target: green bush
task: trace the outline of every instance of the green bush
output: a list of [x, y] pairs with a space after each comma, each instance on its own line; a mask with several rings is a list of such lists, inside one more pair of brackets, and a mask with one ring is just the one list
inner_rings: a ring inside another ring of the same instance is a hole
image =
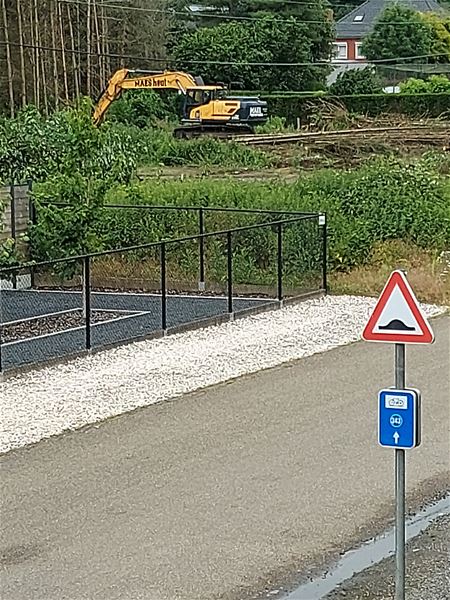
[[[104, 243], [99, 233], [102, 216], [102, 206], [107, 186], [105, 181], [84, 178], [78, 173], [71, 175], [55, 175], [45, 182], [35, 186], [33, 192], [33, 199], [38, 217], [36, 224], [30, 226], [29, 230], [30, 244], [30, 256], [37, 261], [50, 260], [68, 256], [73, 256], [97, 251], [103, 248]], [[65, 203], [66, 207], [60, 207], [56, 205]]]
[[[225, 180], [148, 181], [127, 186], [123, 185], [110, 188], [104, 196], [106, 203], [138, 205], [197, 206], [252, 208], [285, 211], [327, 212], [329, 221], [329, 256], [331, 269], [348, 269], [366, 262], [375, 244], [385, 240], [400, 239], [427, 249], [442, 250], [450, 245], [450, 183], [448, 177], [440, 175], [437, 169], [438, 159], [430, 155], [426, 160], [410, 163], [397, 160], [376, 160], [355, 171], [321, 171], [300, 178], [294, 184], [274, 181], [268, 183]], [[123, 247], [193, 234], [199, 230], [196, 212], [128, 209], [102, 209], [97, 211], [82, 235], [77, 229], [75, 239], [88, 234], [105, 248]], [[300, 273], [305, 264], [317, 263], [317, 228], [292, 227], [285, 239], [285, 261]], [[241, 271], [245, 272], [244, 264], [253, 265], [251, 269], [256, 274], [256, 266], [267, 261], [274, 251], [273, 240], [269, 243], [266, 231], [250, 231], [239, 257]], [[251, 214], [240, 215], [224, 212], [206, 213], [205, 225], [209, 232], [260, 222], [262, 217]], [[44, 231], [48, 228], [54, 232], [51, 245], [57, 248], [66, 247], [68, 234], [60, 234], [53, 213], [45, 214], [40, 211], [37, 219]], [[35, 254], [41, 253], [37, 232], [33, 237]]]
[[294, 127], [286, 125], [286, 118], [279, 116], [270, 116], [266, 123], [263, 125], [258, 125], [256, 128], [256, 134], [262, 134], [285, 133], [291, 131], [295, 131]]
[[261, 97], [268, 102], [269, 114], [273, 116], [282, 116], [288, 125], [295, 124], [299, 118], [303, 124], [309, 122], [321, 108], [324, 100], [329, 104], [335, 103], [337, 107], [345, 107], [350, 113], [363, 114], [370, 116], [378, 116], [386, 113], [405, 114], [415, 117], [423, 116], [438, 117], [450, 113], [450, 91], [439, 93], [406, 94], [353, 94], [336, 96], [330, 95], [315, 95], [302, 96], [295, 94], [262, 94]]
[[209, 138], [187, 141], [174, 139], [169, 131], [149, 127], [141, 128], [111, 121], [96, 129], [91, 120], [91, 105], [87, 103], [76, 109], [67, 108], [46, 117], [30, 106], [19, 113], [15, 119], [0, 119], [0, 182], [8, 183], [30, 179], [34, 181], [43, 181], [58, 174], [71, 176], [77, 173], [86, 178], [101, 179], [110, 183], [130, 181], [138, 165], [220, 165], [232, 167], [256, 167], [269, 164], [265, 154], [257, 150]]
[[70, 175], [77, 173], [85, 177], [92, 177], [107, 180], [111, 182], [129, 180], [136, 167], [137, 153], [131, 137], [126, 130], [108, 125], [96, 129], [91, 122], [91, 107], [88, 102], [76, 109], [65, 109], [46, 117], [32, 106], [22, 110], [15, 119], [4, 119], [0, 121], [0, 181], [9, 183], [29, 179], [40, 181], [59, 173]]
[[374, 69], [369, 67], [362, 69], [353, 69], [339, 74], [337, 80], [330, 86], [329, 90], [331, 95], [340, 96], [360, 94], [375, 94], [382, 93], [382, 88], [381, 83]]
[[169, 92], [149, 90], [129, 90], [119, 99], [112, 104], [107, 114], [108, 120], [140, 128], [159, 125], [161, 121], [177, 122], [179, 118], [180, 106], [180, 98], [176, 92]]
[[441, 94], [450, 93], [450, 81], [445, 75], [433, 75], [427, 80], [422, 79], [410, 78], [400, 84], [400, 90], [402, 94]]
[[139, 157], [139, 164], [144, 165], [156, 165], [179, 166], [188, 165], [209, 166], [213, 165], [217, 166], [242, 168], [256, 168], [266, 166], [271, 162], [268, 155], [257, 149], [246, 147], [236, 143], [222, 141], [209, 137], [187, 140], [177, 140], [168, 132], [161, 130], [153, 130], [147, 129], [138, 133], [134, 130], [132, 134]]

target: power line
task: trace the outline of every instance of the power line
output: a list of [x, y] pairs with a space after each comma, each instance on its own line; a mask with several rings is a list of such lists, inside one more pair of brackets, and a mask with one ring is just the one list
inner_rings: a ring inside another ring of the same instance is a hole
[[[255, 22], [265, 21], [268, 18], [264, 16], [257, 17], [233, 15], [227, 15], [223, 14], [173, 10], [169, 9], [159, 9], [111, 4], [107, 1], [101, 6], [108, 9], [153, 14], [163, 14], [173, 16], [182, 16], [186, 18], [192, 18], [219, 19], [232, 21]], [[327, 22], [326, 19], [318, 20], [297, 19], [294, 15], [286, 19], [277, 18], [277, 22], [295, 25], [298, 24], [323, 24]], [[384, 23], [390, 25], [408, 26], [410, 22], [398, 21], [377, 21], [377, 24]], [[86, 0], [58, 0], [62, 3], [87, 6]], [[327, 10], [324, 6], [323, 11]]]
[[[22, 48], [79, 55], [122, 59], [139, 60], [145, 62], [154, 62], [166, 64], [175, 62], [177, 60], [173, 57], [163, 58], [115, 53], [108, 53], [88, 52], [84, 50], [54, 47], [31, 44], [0, 41], [0, 45], [18, 48]], [[360, 61], [353, 60], [339, 61], [294, 62], [258, 62], [236, 61], [198, 60], [185, 60], [184, 64], [200, 65], [205, 64], [227, 66], [241, 66], [292, 67], [316, 67], [333, 66], [356, 65], [365, 64]], [[393, 63], [401, 66], [404, 61], [408, 61], [446, 56], [446, 53], [438, 53], [403, 57], [398, 57], [387, 59], [379, 59], [371, 61], [369, 64], [388, 64]]]
[[[151, 14], [163, 14], [173, 16], [181, 16], [187, 18], [209, 18], [236, 21], [253, 22], [264, 21], [266, 17], [258, 17], [231, 15], [188, 11], [180, 11], [169, 9], [157, 9], [141, 7], [119, 5], [107, 3], [102, 3], [102, 7], [108, 9], [135, 12], [139, 12]], [[86, 6], [89, 4], [84, 0], [58, 0], [63, 3]], [[326, 20], [305, 20], [301, 21], [296, 19], [295, 23], [323, 24]], [[293, 17], [290, 19], [276, 19], [280, 22], [290, 23], [294, 24]]]

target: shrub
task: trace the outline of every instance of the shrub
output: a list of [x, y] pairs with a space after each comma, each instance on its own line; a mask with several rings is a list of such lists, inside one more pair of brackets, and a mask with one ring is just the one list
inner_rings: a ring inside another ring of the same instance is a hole
[[[394, 160], [376, 160], [356, 171], [321, 171], [300, 178], [296, 183], [274, 182], [267, 183], [224, 180], [149, 181], [110, 188], [104, 197], [107, 203], [183, 206], [205, 206], [247, 208], [258, 208], [281, 211], [327, 212], [329, 220], [329, 255], [331, 268], [346, 269], [366, 262], [375, 243], [387, 240], [400, 239], [428, 249], [444, 249], [450, 245], [450, 181], [437, 173], [437, 157], [428, 157], [425, 161], [410, 163]], [[197, 214], [183, 211], [113, 210], [102, 209], [90, 220], [92, 231], [86, 226], [86, 232], [105, 248], [111, 248], [194, 234], [198, 231]], [[293, 227], [285, 241], [287, 245], [284, 252], [287, 257], [297, 257], [293, 263], [299, 269], [299, 258], [302, 254], [307, 263], [315, 260], [312, 250], [318, 232]], [[207, 213], [205, 223], [207, 230], [212, 231], [260, 222], [262, 216], [219, 213]], [[247, 241], [246, 250], [240, 259], [255, 265], [271, 252], [264, 232], [253, 232]], [[54, 231], [51, 244], [58, 249], [67, 243], [68, 233], [56, 231], [54, 214], [40, 215], [38, 222]], [[82, 237], [78, 228], [74, 237]]]
[[32, 106], [23, 109], [15, 119], [4, 119], [0, 123], [0, 180], [5, 182], [22, 181], [29, 179], [40, 181], [59, 173], [70, 175], [78, 173], [86, 177], [94, 177], [111, 181], [128, 181], [135, 169], [137, 156], [132, 138], [128, 132], [122, 128], [107, 126], [95, 128], [91, 120], [91, 107], [88, 102], [75, 109], [65, 109], [46, 117]]
[[[103, 246], [103, 241], [99, 233], [100, 228], [98, 223], [101, 218], [101, 208], [107, 187], [107, 182], [82, 177], [78, 172], [72, 175], [55, 175], [44, 183], [36, 185], [33, 190], [33, 198], [38, 216], [37, 222], [29, 228], [31, 258], [39, 261], [77, 255], [101, 250]], [[68, 206], [63, 208], [55, 205], [60, 203]]]
[[150, 126], [156, 126], [162, 121], [176, 122], [178, 119], [180, 104], [180, 99], [175, 92], [164, 93], [164, 91], [157, 92], [153, 90], [130, 90], [124, 94], [121, 98], [112, 104], [107, 114], [108, 120], [140, 128], [144, 128]]
[[373, 68], [367, 67], [363, 69], [352, 69], [339, 74], [337, 80], [331, 85], [329, 90], [331, 94], [336, 96], [360, 94], [373, 94], [382, 93], [382, 88], [381, 83]]
[[445, 75], [432, 75], [429, 79], [425, 80], [421, 79], [411, 78], [401, 83], [400, 84], [400, 90], [402, 94], [439, 94], [450, 93], [450, 81]]
[[72, 176], [77, 173], [84, 177], [101, 179], [110, 183], [130, 181], [138, 165], [184, 165], [188, 164], [251, 167], [265, 166], [269, 162], [265, 154], [257, 150], [223, 142], [210, 138], [186, 141], [174, 139], [170, 132], [147, 127], [143, 129], [109, 121], [97, 129], [91, 122], [90, 104], [84, 104], [80, 108], [63, 110], [46, 117], [31, 106], [20, 112], [16, 119], [0, 119], [0, 181], [7, 183], [29, 179], [43, 181], [57, 174]]
[[269, 114], [274, 116], [279, 115], [285, 118], [287, 124], [295, 124], [298, 118], [304, 123], [309, 122], [322, 107], [324, 98], [328, 103], [336, 104], [340, 108], [345, 107], [350, 113], [365, 114], [371, 116], [377, 116], [385, 113], [406, 114], [413, 116], [419, 116], [438, 117], [444, 114], [448, 114], [450, 110], [450, 92], [443, 93], [407, 94], [390, 94], [386, 93], [378, 94], [345, 95], [340, 96], [324, 95], [317, 97], [317, 95], [301, 96], [294, 94], [263, 94], [261, 97], [268, 102]]

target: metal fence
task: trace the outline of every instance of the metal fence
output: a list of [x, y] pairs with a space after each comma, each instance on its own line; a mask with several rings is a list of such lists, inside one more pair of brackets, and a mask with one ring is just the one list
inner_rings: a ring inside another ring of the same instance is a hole
[[272, 308], [292, 297], [327, 291], [326, 266], [326, 225], [324, 215], [295, 213], [278, 215], [269, 211], [246, 211], [266, 221], [219, 231], [207, 231], [205, 215], [219, 209], [188, 207], [196, 212], [198, 233], [175, 239], [168, 239], [117, 249], [37, 263], [28, 263], [0, 270], [0, 369], [5, 371], [31, 364], [69, 357], [85, 351], [109, 347], [123, 343], [223, 321], [242, 315]]

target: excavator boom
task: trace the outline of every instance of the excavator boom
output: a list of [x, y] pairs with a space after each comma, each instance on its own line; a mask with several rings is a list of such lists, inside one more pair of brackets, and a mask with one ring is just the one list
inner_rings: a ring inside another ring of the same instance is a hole
[[[105, 114], [112, 102], [118, 98], [123, 90], [128, 89], [172, 89], [177, 90], [186, 95], [188, 89], [201, 87], [191, 75], [182, 72], [170, 71], [166, 71], [162, 73], [147, 75], [143, 72], [133, 71], [126, 69], [120, 69], [115, 72], [109, 81], [107, 86], [98, 100], [95, 109], [93, 117], [93, 121], [95, 125], [100, 124], [103, 119]], [[222, 89], [221, 86], [202, 86], [212, 89]], [[129, 74], [140, 73], [134, 77], [129, 77]]]

